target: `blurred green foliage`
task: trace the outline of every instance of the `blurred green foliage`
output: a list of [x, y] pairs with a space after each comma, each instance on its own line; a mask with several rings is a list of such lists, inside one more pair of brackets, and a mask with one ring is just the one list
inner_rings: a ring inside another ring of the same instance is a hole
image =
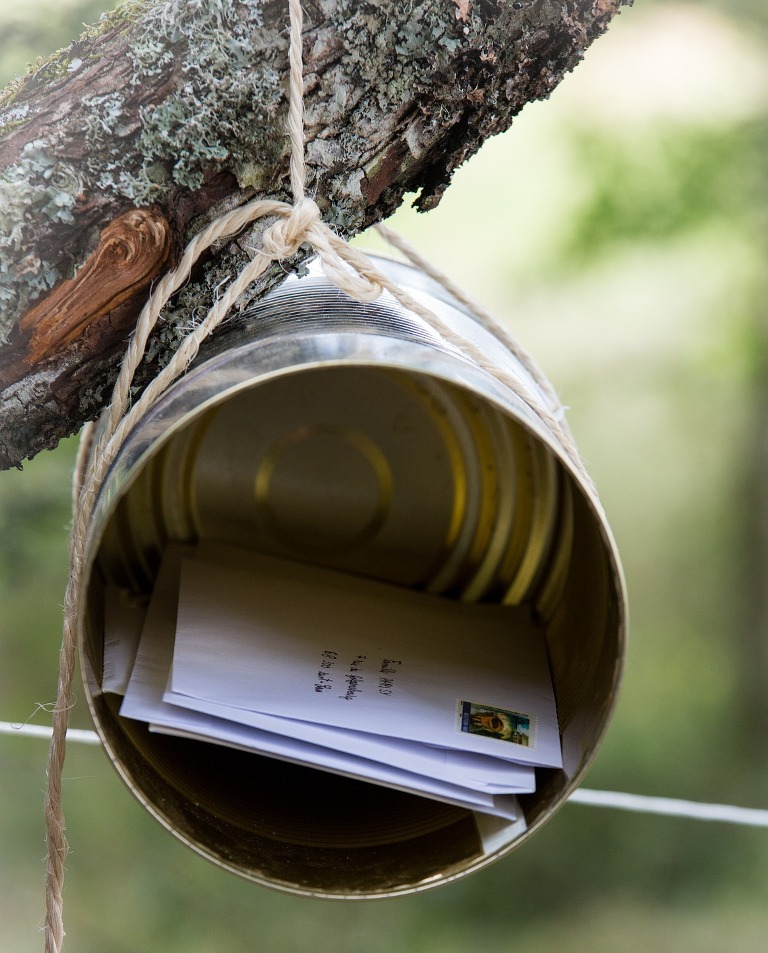
[[15, 0], [0, 0], [0, 21], [2, 28], [0, 47], [0, 84], [4, 86], [13, 76], [23, 74], [28, 64], [35, 64], [38, 58], [46, 58], [53, 51], [63, 47], [81, 34], [84, 24], [94, 24], [109, 5], [100, 0], [34, 0], [28, 3], [20, 3]]
[[[458, 174], [441, 207], [427, 217], [399, 212], [395, 225], [506, 321], [539, 358], [567, 405], [578, 443], [605, 502], [625, 562], [632, 612], [632, 633], [624, 689], [616, 717], [588, 781], [591, 787], [766, 806], [768, 640], [760, 605], [768, 580], [768, 552], [764, 551], [766, 375], [766, 122], [768, 99], [754, 93], [761, 58], [768, 62], [768, 12], [762, 0], [665, 4], [642, 0], [621, 16], [549, 102], [528, 107], [510, 133], [493, 141]], [[345, 904], [298, 900], [241, 882], [195, 858], [156, 825], [125, 791], [100, 750], [70, 745], [64, 803], [72, 842], [65, 907], [70, 945], [83, 953], [162, 950], [166, 953], [231, 953], [278, 950], [456, 953], [470, 949], [609, 953], [657, 948], [678, 953], [759, 953], [766, 944], [767, 832], [567, 805], [527, 846], [481, 874], [431, 893], [393, 901]], [[23, 721], [54, 699], [74, 441], [63, 446], [0, 478], [0, 719]], [[44, 743], [0, 737], [0, 948], [26, 953], [41, 946]], [[6, 78], [78, 33], [80, 23], [98, 18], [98, 2], [30, 0], [23, 8], [4, 0], [0, 4], [0, 72]], [[670, 41], [687, 51], [695, 34], [700, 63], [662, 76], [661, 91], [628, 67], [641, 35], [653, 39], [645, 60]], [[714, 77], [736, 107], [707, 99], [702, 110], [669, 113], [668, 93]], [[730, 44], [728, 67], [700, 41], [703, 35]], [[82, 703], [73, 712], [73, 725], [88, 726]]]
[[592, 187], [553, 252], [554, 263], [579, 268], [595, 262], [598, 256], [622, 254], [629, 245], [687, 241], [691, 235], [715, 225], [721, 237], [723, 227], [756, 233], [758, 208], [752, 199], [761, 189], [759, 157], [765, 153], [760, 120], [733, 127], [667, 129], [650, 141], [645, 134], [622, 138], [579, 128], [573, 129], [572, 146], [582, 167], [601, 172], [592, 178]]

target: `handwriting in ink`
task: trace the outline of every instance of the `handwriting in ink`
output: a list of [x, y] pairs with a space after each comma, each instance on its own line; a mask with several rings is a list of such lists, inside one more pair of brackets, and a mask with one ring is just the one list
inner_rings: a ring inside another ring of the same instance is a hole
[[362, 691], [361, 683], [366, 679], [359, 673], [363, 663], [368, 657], [364, 655], [358, 655], [352, 661], [350, 665], [349, 671], [345, 676], [347, 687], [345, 694], [337, 697], [351, 702]]
[[315, 693], [321, 693], [332, 688], [333, 677], [330, 671], [338, 657], [338, 653], [330, 650], [324, 650], [321, 655], [321, 660], [314, 687]]
[[378, 693], [382, 695], [392, 695], [395, 683], [394, 676], [399, 671], [398, 667], [402, 665], [402, 661], [393, 659], [383, 659], [379, 671], [380, 673], [378, 681]]

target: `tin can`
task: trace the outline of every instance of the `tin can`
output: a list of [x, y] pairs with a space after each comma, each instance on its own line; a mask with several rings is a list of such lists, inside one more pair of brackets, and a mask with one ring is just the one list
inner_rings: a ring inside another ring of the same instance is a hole
[[[520, 845], [563, 804], [594, 758], [615, 703], [624, 651], [626, 618], [624, 584], [616, 547], [594, 489], [538, 414], [504, 383], [511, 376], [531, 393], [534, 406], [547, 398], [514, 355], [441, 287], [414, 268], [381, 259], [378, 267], [485, 353], [484, 369], [386, 294], [373, 304], [359, 304], [330, 285], [315, 265], [302, 279], [292, 278], [244, 314], [222, 342], [211, 341], [203, 358], [159, 400], [128, 437], [102, 486], [89, 530], [80, 617], [81, 662], [89, 705], [110, 759], [135, 795], [177, 837], [217, 864], [255, 881], [302, 895], [353, 899], [393, 896], [436, 886], [482, 867]], [[510, 822], [364, 782], [210, 744], [158, 734], [118, 715], [119, 697], [102, 691], [105, 586], [120, 586], [138, 600], [149, 599], [163, 551], [170, 541], [193, 543], [210, 539], [353, 573], [459, 600], [531, 605], [545, 633], [563, 747], [564, 769], [536, 769], [537, 792], [519, 797], [525, 819]]]

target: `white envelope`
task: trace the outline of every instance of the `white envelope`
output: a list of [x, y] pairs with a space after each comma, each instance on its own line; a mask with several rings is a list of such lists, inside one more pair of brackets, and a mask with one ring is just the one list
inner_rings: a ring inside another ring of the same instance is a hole
[[291, 743], [294, 751], [298, 751], [301, 744], [305, 745], [308, 757], [324, 759], [331, 756], [318, 749], [327, 749], [331, 752], [342, 751], [347, 755], [393, 767], [416, 774], [478, 790], [494, 789], [495, 793], [532, 793], [535, 789], [535, 773], [532, 767], [465, 752], [441, 748], [384, 736], [292, 720], [184, 697], [183, 704], [165, 703], [173, 708], [173, 719], [178, 720], [182, 711], [234, 722], [252, 729], [254, 738], [260, 737], [260, 733], [282, 738]]
[[147, 607], [142, 605], [126, 590], [115, 586], [106, 586], [104, 594], [104, 643], [101, 691], [121, 694], [125, 692], [137, 652]]
[[198, 702], [464, 751], [521, 763], [558, 767], [562, 764], [555, 706], [542, 631], [533, 624], [524, 608], [469, 605], [325, 570], [248, 554], [247, 571], [195, 559], [183, 563], [171, 683], [165, 701], [199, 708]]
[[[168, 727], [200, 732], [221, 721], [167, 703], [162, 700], [173, 650], [173, 639], [176, 615], [179, 568], [181, 559], [186, 553], [178, 547], [169, 547], [156, 581], [132, 675], [121, 709], [121, 715]], [[308, 751], [321, 760], [329, 754], [314, 750], [316, 745], [353, 754], [416, 774], [428, 775], [449, 784], [464, 785], [469, 775], [472, 785], [482, 788], [488, 784], [495, 784], [495, 793], [534, 791], [534, 772], [530, 767], [500, 763], [487, 757], [445, 751], [427, 746], [397, 742], [391, 747], [382, 736], [366, 735], [315, 726], [304, 725], [306, 737], [303, 743]], [[245, 715], [256, 729], [261, 726], [263, 733], [290, 736], [294, 726], [288, 720], [238, 711], [237, 716]], [[228, 716], [230, 711], [209, 705], [214, 716], [221, 710]], [[299, 742], [292, 742], [292, 751], [297, 752]], [[260, 737], [255, 731], [251, 739]]]
[[154, 730], [228, 745], [354, 777], [362, 778], [412, 793], [435, 798], [459, 806], [513, 820], [522, 817], [517, 799], [505, 789], [474, 791], [463, 786], [350, 755], [346, 751], [320, 748], [302, 741], [274, 735], [236, 723], [178, 708], [161, 701], [172, 654], [179, 564], [185, 551], [172, 546], [166, 554], [149, 608], [131, 679], [121, 709], [121, 715], [149, 722]]
[[503, 792], [473, 790], [372, 762], [323, 749], [314, 758], [310, 746], [282, 737], [270, 737], [266, 732], [255, 732], [242, 725], [208, 717], [196, 732], [193, 728], [170, 727], [155, 723], [150, 724], [150, 730], [166, 734], [207, 742], [212, 742], [353, 778], [367, 781], [409, 793], [434, 799], [467, 809], [511, 820], [523, 818], [516, 795]]

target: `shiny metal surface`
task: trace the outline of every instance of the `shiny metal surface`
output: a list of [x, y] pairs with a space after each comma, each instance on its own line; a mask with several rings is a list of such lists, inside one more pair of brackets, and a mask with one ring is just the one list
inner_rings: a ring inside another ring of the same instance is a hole
[[[361, 897], [389, 896], [441, 884], [489, 862], [523, 841], [561, 805], [594, 756], [615, 701], [624, 649], [625, 599], [617, 553], [599, 503], [542, 420], [495, 376], [481, 369], [389, 298], [368, 306], [352, 302], [313, 271], [301, 280], [292, 279], [250, 311], [227, 350], [212, 346], [208, 358], [175, 384], [135, 430], [117, 458], [100, 494], [89, 537], [81, 643], [90, 704], [111, 758], [135, 795], [178, 837], [217, 863], [259, 882], [314, 896]], [[535, 606], [547, 641], [557, 700], [566, 767], [563, 771], [537, 771], [537, 794], [524, 796], [525, 831], [422, 798], [215, 746], [158, 736], [118, 717], [113, 697], [100, 694], [103, 584], [115, 582], [148, 599], [163, 548], [169, 540], [194, 542], [215, 539], [469, 601], [527, 602]], [[434, 284], [412, 268], [381, 261], [380, 265], [541, 400], [538, 388], [507, 350]]]

